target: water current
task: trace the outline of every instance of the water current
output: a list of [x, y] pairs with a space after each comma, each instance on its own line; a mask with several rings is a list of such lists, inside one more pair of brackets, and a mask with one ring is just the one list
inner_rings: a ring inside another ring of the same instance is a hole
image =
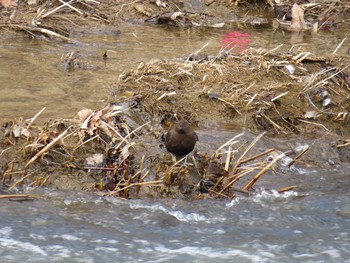
[[34, 201], [20, 202], [6, 200], [1, 201], [0, 246], [1, 263], [22, 262], [222, 262], [226, 260], [230, 262], [350, 262], [350, 204], [348, 174], [325, 171], [323, 177], [319, 171], [305, 175], [317, 185], [326, 176], [331, 176], [336, 183], [308, 191], [292, 191], [281, 194], [266, 190], [259, 190], [254, 197], [241, 197], [232, 201], [201, 201], [191, 202], [180, 200], [121, 200], [114, 198], [103, 198], [84, 193], [59, 192], [51, 191], [41, 192], [45, 197]]

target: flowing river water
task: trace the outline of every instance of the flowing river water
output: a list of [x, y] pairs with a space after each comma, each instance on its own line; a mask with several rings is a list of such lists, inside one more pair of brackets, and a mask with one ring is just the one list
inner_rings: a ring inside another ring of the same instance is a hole
[[[253, 197], [240, 197], [232, 201], [143, 200], [124, 200], [98, 197], [90, 193], [63, 192], [50, 189], [36, 190], [41, 198], [29, 201], [0, 200], [0, 263], [25, 262], [221, 262], [225, 260], [231, 262], [350, 262], [350, 200], [349, 165], [332, 163], [331, 157], [322, 151], [322, 143], [316, 146], [320, 151], [320, 160], [324, 158], [324, 165], [307, 166], [288, 171], [282, 175], [288, 178], [288, 182], [300, 186], [297, 190], [280, 194], [258, 186]], [[72, 118], [82, 108], [98, 108], [105, 104], [108, 91], [121, 73], [153, 58], [166, 58], [183, 57], [196, 51], [211, 41], [205, 52], [215, 54], [222, 48], [220, 41], [226, 33], [239, 31], [247, 33], [251, 36], [249, 45], [255, 47], [273, 48], [282, 43], [288, 46], [296, 44], [290, 34], [261, 26], [257, 27], [210, 29], [176, 29], [143, 25], [132, 25], [120, 29], [121, 33], [111, 28], [91, 30], [88, 35], [73, 36], [83, 44], [44, 43], [25, 38], [0, 38], [0, 115], [2, 121], [20, 117], [29, 118], [46, 106], [41, 118]], [[306, 35], [299, 44], [306, 45], [317, 54], [333, 51], [345, 36], [349, 34], [350, 29]], [[66, 73], [59, 65], [61, 56], [69, 52], [80, 50], [80, 61], [87, 61], [86, 69]], [[200, 126], [198, 132], [202, 143], [198, 147], [212, 142], [214, 148], [232, 137], [227, 131], [208, 130]], [[268, 138], [264, 143], [270, 147], [285, 145], [295, 146], [300, 142], [311, 144], [313, 140], [298, 137], [292, 141], [288, 138]], [[101, 58], [105, 50], [109, 50], [110, 58], [105, 61]], [[338, 52], [346, 54], [347, 49], [342, 47]], [[273, 177], [277, 181], [282, 178]]]

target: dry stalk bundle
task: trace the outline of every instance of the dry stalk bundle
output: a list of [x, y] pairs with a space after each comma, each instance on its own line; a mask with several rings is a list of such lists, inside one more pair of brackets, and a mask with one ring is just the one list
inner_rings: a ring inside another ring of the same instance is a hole
[[[201, 199], [206, 198], [224, 198], [233, 199], [239, 194], [249, 195], [254, 184], [256, 184], [263, 175], [274, 169], [279, 161], [286, 157], [285, 153], [276, 153], [275, 149], [268, 149], [261, 153], [254, 154], [252, 157], [247, 157], [254, 147], [264, 135], [264, 132], [258, 136], [247, 146], [237, 140], [242, 134], [237, 135], [219, 147], [210, 158], [206, 158], [206, 156], [195, 153], [195, 158], [193, 158], [193, 166], [190, 164], [181, 164], [183, 160], [181, 160], [170, 167], [165, 167], [163, 174], [163, 181], [166, 191], [162, 193], [166, 196], [184, 196], [187, 198]], [[280, 193], [294, 189], [297, 186], [290, 186], [278, 189]], [[308, 150], [306, 149], [291, 161], [290, 166]], [[275, 152], [275, 157], [271, 158], [266, 158], [267, 154]], [[225, 156], [225, 163], [220, 162], [221, 155]], [[265, 160], [260, 159], [265, 156]]]
[[[80, 120], [67, 120], [66, 124], [59, 120], [56, 125], [46, 125], [46, 130], [37, 128], [34, 123], [45, 108], [40, 111], [25, 122], [11, 122], [7, 128], [3, 142], [12, 145], [1, 152], [5, 160], [10, 149], [20, 145], [31, 158], [22, 166], [18, 167], [17, 160], [13, 159], [5, 164], [3, 171], [0, 175], [3, 184], [9, 185], [8, 191], [20, 188], [23, 184], [32, 187], [42, 187], [53, 180], [53, 176], [45, 169], [46, 165], [58, 168], [64, 174], [71, 169], [78, 170], [97, 175], [102, 172], [105, 176], [101, 177], [101, 182], [95, 187], [106, 190], [112, 190], [110, 194], [127, 198], [131, 188], [136, 189], [137, 195], [141, 187], [160, 184], [156, 182], [145, 182], [146, 177], [149, 173], [143, 164], [145, 158], [142, 158], [139, 171], [133, 171], [132, 164], [134, 142], [133, 139], [140, 130], [149, 124], [148, 122], [134, 129], [130, 129], [124, 122], [121, 108], [109, 105], [99, 111], [83, 110], [78, 113]], [[37, 170], [44, 167], [43, 176]], [[92, 155], [85, 157], [91, 151], [96, 152]], [[81, 161], [87, 164], [81, 165]]]

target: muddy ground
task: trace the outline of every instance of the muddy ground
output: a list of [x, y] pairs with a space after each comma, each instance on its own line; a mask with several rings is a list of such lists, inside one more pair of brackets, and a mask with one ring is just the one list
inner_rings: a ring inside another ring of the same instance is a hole
[[[0, 157], [0, 179], [4, 188], [12, 190], [21, 189], [25, 186], [47, 186], [61, 189], [92, 190], [127, 198], [140, 195], [155, 197], [179, 197], [204, 198], [203, 196], [234, 198], [232, 184], [237, 181], [245, 170], [237, 159], [245, 160], [249, 156], [243, 156], [246, 145], [241, 144], [229, 159], [222, 152], [199, 152], [194, 155], [194, 166], [175, 166], [164, 150], [155, 150], [156, 154], [152, 155], [149, 149], [159, 148], [163, 135], [171, 123], [183, 118], [188, 120], [195, 129], [211, 126], [234, 130], [246, 130], [253, 134], [265, 132], [270, 135], [287, 136], [300, 135], [304, 137], [318, 135], [333, 134], [329, 143], [340, 162], [350, 162], [349, 142], [350, 100], [350, 56], [329, 55], [315, 58], [307, 49], [287, 50], [280, 48], [269, 50], [251, 48], [237, 52], [230, 47], [216, 54], [207, 54], [203, 51], [168, 61], [156, 59], [127, 71], [116, 79], [111, 92], [108, 96], [110, 103], [106, 108], [80, 112], [74, 120], [49, 123], [44, 127], [39, 127], [28, 121], [18, 119], [4, 124], [1, 134]], [[71, 36], [77, 33], [86, 33], [89, 26], [119, 25], [123, 23], [148, 23], [170, 27], [218, 26], [222, 23], [239, 20], [243, 23], [272, 23], [270, 18], [262, 18], [250, 10], [270, 10], [271, 19], [285, 13], [292, 4], [287, 2], [276, 12], [277, 6], [267, 1], [254, 2], [244, 1], [193, 0], [189, 1], [124, 1], [120, 4], [113, 1], [81, 1], [73, 6], [56, 9], [60, 5], [54, 1], [37, 1], [29, 6], [26, 1], [19, 1], [17, 6], [2, 8], [2, 32], [9, 34], [25, 34], [40, 41], [75, 41]], [[349, 9], [341, 7], [338, 2], [324, 0], [325, 6], [317, 6], [308, 12], [310, 23], [327, 20], [328, 26], [333, 26], [349, 15]], [[65, 67], [76, 67], [81, 65], [71, 56], [63, 62]], [[263, 162], [267, 155], [252, 160], [258, 162], [260, 166], [269, 168], [269, 162]], [[247, 194], [249, 187], [243, 185], [239, 191]], [[249, 157], [255, 156], [258, 152], [251, 152]], [[212, 165], [217, 168], [213, 176]], [[292, 158], [299, 158], [296, 152]]]

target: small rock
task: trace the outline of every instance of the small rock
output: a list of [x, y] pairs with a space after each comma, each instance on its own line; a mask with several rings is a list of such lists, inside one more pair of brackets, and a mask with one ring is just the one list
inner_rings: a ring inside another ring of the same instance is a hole
[[[103, 170], [98, 168], [104, 168], [106, 164], [106, 159], [104, 155], [105, 154], [101, 154], [97, 153], [98, 154], [94, 154], [86, 158], [84, 164], [85, 168], [89, 169], [93, 174], [99, 174], [103, 172]], [[91, 169], [93, 168], [97, 168], [98, 169]]]

